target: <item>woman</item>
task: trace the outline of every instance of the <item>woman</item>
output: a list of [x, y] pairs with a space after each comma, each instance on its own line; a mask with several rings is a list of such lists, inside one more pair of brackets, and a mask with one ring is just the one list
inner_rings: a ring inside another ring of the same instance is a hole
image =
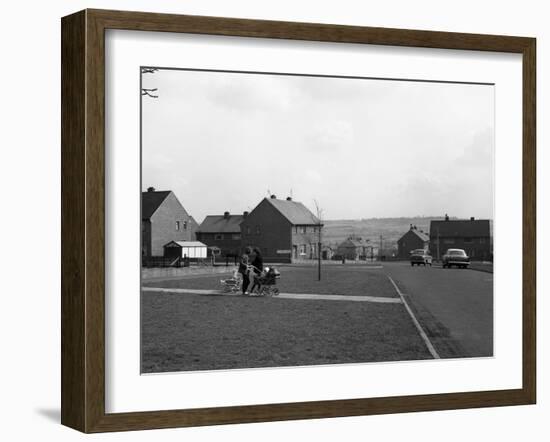
[[253, 250], [254, 256], [251, 265], [252, 265], [254, 274], [252, 275], [254, 279], [250, 293], [253, 293], [256, 287], [260, 288], [260, 284], [257, 282], [259, 277], [263, 270], [263, 260], [260, 249], [256, 246]]
[[250, 247], [246, 247], [240, 261], [238, 271], [242, 274], [243, 278], [242, 285], [242, 295], [249, 295], [247, 290], [250, 283], [249, 272], [250, 255], [252, 251]]

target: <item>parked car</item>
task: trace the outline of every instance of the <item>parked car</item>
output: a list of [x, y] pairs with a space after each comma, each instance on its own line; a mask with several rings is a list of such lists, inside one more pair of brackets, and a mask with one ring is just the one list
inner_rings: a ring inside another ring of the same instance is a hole
[[423, 249], [416, 249], [411, 252], [410, 259], [411, 266], [418, 265], [424, 265], [424, 266], [428, 265], [432, 266], [432, 257], [429, 253], [429, 252]]
[[453, 265], [460, 268], [467, 268], [470, 263], [470, 258], [463, 249], [448, 249], [443, 256], [442, 260], [443, 268], [451, 268]]

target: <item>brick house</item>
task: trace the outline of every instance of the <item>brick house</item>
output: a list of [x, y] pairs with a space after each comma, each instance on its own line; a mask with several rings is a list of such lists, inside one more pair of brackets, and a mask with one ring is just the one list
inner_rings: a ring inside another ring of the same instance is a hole
[[476, 260], [492, 260], [490, 220], [477, 220], [473, 217], [468, 220], [450, 220], [447, 215], [444, 220], [432, 220], [430, 226], [430, 250], [435, 259], [440, 259], [448, 248], [454, 248], [464, 249], [471, 259]]
[[336, 253], [340, 257], [344, 257], [348, 260], [355, 260], [364, 259], [371, 254], [371, 246], [364, 241], [360, 238], [352, 237], [346, 238], [346, 240], [339, 244]]
[[397, 256], [402, 259], [409, 259], [411, 250], [420, 249], [428, 250], [429, 248], [430, 239], [429, 235], [421, 230], [417, 229], [415, 225], [411, 224], [409, 229], [397, 242], [398, 247], [398, 251]]
[[242, 246], [259, 247], [266, 262], [291, 262], [298, 259], [310, 259], [317, 258], [317, 251], [320, 231], [323, 226], [308, 208], [300, 202], [293, 201], [290, 197], [285, 200], [277, 199], [274, 194], [269, 198], [264, 198], [242, 221], [241, 225]]
[[172, 191], [157, 191], [151, 187], [146, 192], [142, 192], [141, 211], [141, 221], [142, 239], [141, 243], [142, 257], [147, 258], [155, 256], [163, 256], [164, 250], [163, 246], [171, 241], [186, 241], [195, 240], [195, 232], [197, 228], [197, 223], [188, 213]]
[[196, 239], [210, 247], [218, 247], [221, 257], [232, 257], [239, 256], [241, 252], [241, 229], [240, 225], [249, 212], [246, 212], [242, 215], [232, 215], [227, 211], [222, 215], [210, 215], [205, 218], [198, 228], [196, 234]]

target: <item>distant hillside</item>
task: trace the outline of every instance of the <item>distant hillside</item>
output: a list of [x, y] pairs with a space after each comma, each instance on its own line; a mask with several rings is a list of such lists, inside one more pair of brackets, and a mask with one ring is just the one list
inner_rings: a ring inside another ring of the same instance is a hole
[[[385, 249], [397, 248], [397, 240], [409, 230], [411, 224], [415, 225], [418, 230], [422, 230], [429, 235], [430, 222], [433, 220], [443, 220], [444, 217], [412, 217], [390, 218], [375, 218], [355, 220], [324, 220], [323, 239], [323, 243], [328, 245], [335, 246], [352, 235], [370, 240], [370, 244], [380, 247], [380, 236], [382, 236], [382, 247]], [[493, 228], [493, 221], [490, 221], [491, 236]], [[451, 220], [456, 218], [451, 216]]]
[[323, 243], [332, 245], [336, 245], [352, 235], [370, 240], [371, 244], [378, 246], [380, 245], [380, 236], [382, 236], [383, 248], [387, 249], [397, 247], [397, 240], [410, 229], [410, 224], [416, 225], [418, 229], [428, 233], [431, 220], [444, 219], [441, 217], [413, 217], [411, 218], [403, 217], [401, 218], [377, 218], [354, 220], [324, 220], [323, 239]]

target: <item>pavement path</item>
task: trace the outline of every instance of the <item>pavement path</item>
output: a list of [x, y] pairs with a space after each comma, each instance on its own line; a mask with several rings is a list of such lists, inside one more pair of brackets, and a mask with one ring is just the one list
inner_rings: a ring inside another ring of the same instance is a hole
[[[402, 302], [400, 298], [396, 297], [395, 298], [385, 297], [363, 296], [332, 295], [324, 294], [308, 294], [286, 293], [280, 293], [279, 295], [271, 297], [274, 299], [289, 299], [312, 300], [337, 301], [368, 302], [400, 304]], [[151, 292], [189, 294], [193, 294], [217, 296], [244, 296], [239, 293], [224, 292], [220, 290], [185, 289], [177, 288], [142, 287], [142, 291]], [[253, 295], [249, 297], [254, 297], [258, 295]]]

